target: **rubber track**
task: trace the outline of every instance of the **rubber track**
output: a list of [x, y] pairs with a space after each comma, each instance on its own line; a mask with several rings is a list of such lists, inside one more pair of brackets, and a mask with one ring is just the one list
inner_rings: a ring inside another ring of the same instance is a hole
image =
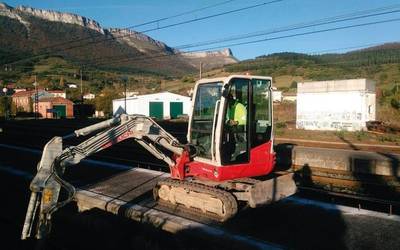
[[[201, 216], [216, 221], [223, 222], [234, 216], [238, 210], [238, 205], [236, 200], [234, 196], [228, 192], [220, 189], [196, 183], [185, 181], [177, 180], [166, 178], [166, 179], [159, 181], [155, 188], [153, 190], [154, 199], [161, 205], [163, 205], [173, 209], [177, 209], [181, 210], [185, 213], [191, 214], [197, 216]], [[204, 213], [201, 209], [197, 208], [188, 208], [181, 204], [173, 204], [158, 198], [158, 190], [161, 185], [165, 185], [175, 187], [182, 187], [186, 189], [200, 193], [205, 193], [213, 196], [221, 200], [225, 206], [225, 216], [223, 217], [213, 213], [209, 212]]]

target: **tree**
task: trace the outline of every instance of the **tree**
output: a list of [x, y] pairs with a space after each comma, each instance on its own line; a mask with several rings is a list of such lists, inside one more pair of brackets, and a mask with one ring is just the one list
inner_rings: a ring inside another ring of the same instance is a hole
[[2, 117], [9, 116], [7, 115], [11, 113], [11, 98], [6, 96], [2, 96], [1, 98], [0, 96], [0, 116]]
[[78, 88], [68, 88], [66, 91], [66, 95], [67, 99], [68, 99], [74, 102], [74, 103], [77, 102], [81, 102], [81, 98], [80, 91]]
[[392, 98], [390, 103], [392, 107], [396, 109], [400, 109], [400, 101], [395, 98]]
[[111, 116], [113, 112], [112, 107], [112, 100], [115, 99], [121, 98], [120, 91], [119, 91], [113, 87], [107, 87], [102, 90], [100, 94], [96, 96], [95, 100], [95, 104], [96, 110], [101, 111], [103, 111], [106, 116]]
[[297, 81], [292, 81], [291, 85], [290, 86], [291, 89], [296, 89], [297, 87]]
[[388, 75], [386, 73], [382, 73], [379, 78], [382, 83], [386, 81], [388, 79]]

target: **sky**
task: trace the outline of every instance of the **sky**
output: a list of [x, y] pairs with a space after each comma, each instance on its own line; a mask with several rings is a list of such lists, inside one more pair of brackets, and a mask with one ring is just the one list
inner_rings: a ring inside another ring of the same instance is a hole
[[[268, 31], [288, 26], [346, 14], [389, 6], [398, 5], [396, 10], [400, 10], [400, 0], [284, 0], [262, 5], [272, 0], [172, 0], [117, 0], [113, 1], [95, 0], [73, 0], [69, 1], [41, 0], [12, 1], [8, 0], [7, 4], [13, 6], [23, 5], [38, 8], [73, 13], [98, 21], [105, 28], [124, 28], [163, 18], [172, 16], [220, 3], [224, 4], [178, 17], [135, 28], [136, 31], [144, 31], [221, 13], [260, 4], [261, 6], [168, 28], [150, 31], [144, 33], [155, 39], [163, 42], [172, 47], [219, 39], [263, 31]], [[279, 52], [291, 52], [310, 53], [343, 52], [377, 44], [400, 41], [400, 21], [396, 21], [346, 29], [305, 35], [294, 35], [300, 33], [315, 32], [319, 30], [379, 21], [391, 19], [400, 19], [400, 12], [384, 15], [308, 28], [266, 35], [240, 40], [186, 49], [185, 51], [194, 50], [210, 49], [214, 50], [218, 47], [229, 47], [237, 59], [241, 60], [250, 59], [263, 55]], [[260, 42], [233, 46], [232, 44], [255, 40], [267, 40]], [[273, 39], [278, 37], [285, 38]]]

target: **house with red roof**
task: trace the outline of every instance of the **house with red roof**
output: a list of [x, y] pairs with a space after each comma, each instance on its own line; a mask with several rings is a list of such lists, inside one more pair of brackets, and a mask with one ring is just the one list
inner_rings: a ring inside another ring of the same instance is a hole
[[65, 98], [61, 97], [43, 97], [39, 99], [38, 108], [38, 112], [42, 118], [70, 118], [74, 116], [73, 111], [73, 102]]

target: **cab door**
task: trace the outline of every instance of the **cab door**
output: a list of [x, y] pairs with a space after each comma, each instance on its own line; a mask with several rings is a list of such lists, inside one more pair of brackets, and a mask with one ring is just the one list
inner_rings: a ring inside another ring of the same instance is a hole
[[222, 165], [227, 165], [241, 163], [249, 163], [249, 141], [250, 111], [249, 106], [251, 99], [250, 83], [251, 83], [250, 79], [235, 78], [230, 81], [229, 90], [225, 95], [225, 102], [222, 131], [222, 137], [220, 150], [221, 154], [221, 161]]
[[189, 142], [197, 148], [197, 157], [210, 162], [215, 162], [215, 133], [221, 96], [222, 82], [216, 82], [212, 83], [200, 84], [197, 88], [194, 99], [192, 117], [189, 126]]
[[[221, 159], [221, 165], [234, 168], [241, 169], [241, 174], [246, 175], [257, 174], [259, 172], [268, 172], [273, 163], [272, 120], [271, 79], [243, 78], [233, 78], [230, 82], [230, 87], [229, 92], [225, 97], [224, 117], [225, 121], [222, 128], [220, 149]], [[237, 107], [237, 103], [241, 103], [241, 108], [245, 107], [246, 113], [246, 122], [240, 121], [240, 117], [243, 113], [242, 111], [238, 112], [230, 110], [231, 106]], [[232, 119], [239, 120], [239, 123], [233, 124], [229, 121]], [[249, 174], [245, 174], [248, 170]]]

